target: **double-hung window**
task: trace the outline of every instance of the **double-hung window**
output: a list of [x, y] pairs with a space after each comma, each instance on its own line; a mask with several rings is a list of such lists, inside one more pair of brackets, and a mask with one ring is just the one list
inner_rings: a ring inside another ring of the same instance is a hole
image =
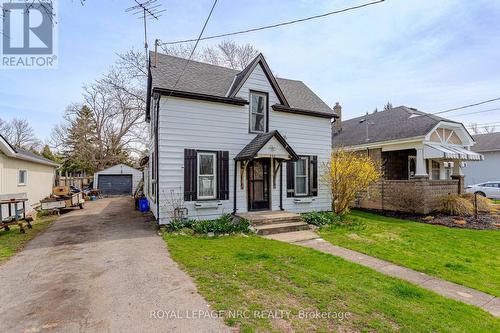
[[431, 163], [431, 179], [434, 180], [439, 180], [440, 178], [440, 163], [436, 161], [432, 160]]
[[266, 132], [267, 104], [267, 95], [263, 93], [251, 92], [250, 95], [250, 132]]
[[216, 184], [216, 163], [217, 157], [215, 152], [198, 152], [197, 159], [197, 167], [198, 165], [197, 175], [198, 179], [197, 180], [198, 187], [197, 192], [197, 199], [214, 199], [217, 197]]
[[299, 196], [303, 195], [304, 196], [309, 194], [308, 188], [309, 180], [309, 157], [300, 157], [300, 159], [295, 162], [295, 196]]
[[26, 185], [27, 181], [27, 170], [19, 170], [18, 179], [18, 185], [22, 186]]

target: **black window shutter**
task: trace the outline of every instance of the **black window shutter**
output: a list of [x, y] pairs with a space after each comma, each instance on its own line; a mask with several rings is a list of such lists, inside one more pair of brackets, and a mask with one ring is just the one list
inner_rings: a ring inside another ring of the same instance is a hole
[[295, 170], [294, 172], [295, 166], [295, 162], [291, 161], [286, 162], [287, 173], [287, 177], [286, 175], [287, 183], [287, 197], [294, 197], [295, 195]]
[[193, 201], [197, 199], [197, 154], [196, 150], [190, 149], [185, 149], [184, 152], [184, 201]]
[[229, 151], [218, 151], [217, 154], [217, 198], [220, 200], [228, 200], [229, 198]]
[[318, 194], [318, 161], [317, 156], [311, 156], [310, 159], [310, 172], [309, 183], [310, 195], [313, 196], [317, 196]]

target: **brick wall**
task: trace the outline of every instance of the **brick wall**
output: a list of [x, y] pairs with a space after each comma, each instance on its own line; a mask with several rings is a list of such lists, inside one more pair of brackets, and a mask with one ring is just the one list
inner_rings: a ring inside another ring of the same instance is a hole
[[408, 157], [411, 155], [416, 155], [415, 149], [410, 149], [406, 150], [395, 151], [385, 152], [381, 154], [382, 159], [384, 162], [384, 173], [385, 179], [392, 180], [403, 180], [408, 179]]
[[359, 195], [354, 205], [360, 208], [405, 211], [404, 207], [410, 203], [415, 206], [415, 211], [418, 213], [426, 214], [434, 210], [438, 204], [437, 199], [441, 196], [459, 193], [459, 180], [436, 180], [418, 179], [416, 180], [382, 180], [371, 186], [369, 190]]

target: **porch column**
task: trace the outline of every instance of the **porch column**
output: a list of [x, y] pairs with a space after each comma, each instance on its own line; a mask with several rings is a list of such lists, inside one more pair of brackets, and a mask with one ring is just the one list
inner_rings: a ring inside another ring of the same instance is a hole
[[423, 154], [423, 148], [417, 148], [416, 151], [416, 171], [415, 178], [427, 178], [429, 177], [426, 170], [424, 157]]
[[454, 180], [458, 180], [458, 194], [462, 194], [465, 192], [464, 187], [464, 176], [461, 169], [461, 161], [459, 160], [455, 160], [453, 166], [453, 172], [451, 178]]
[[452, 175], [455, 176], [463, 176], [461, 165], [461, 161], [457, 160], [456, 159], [453, 163], [453, 171]]

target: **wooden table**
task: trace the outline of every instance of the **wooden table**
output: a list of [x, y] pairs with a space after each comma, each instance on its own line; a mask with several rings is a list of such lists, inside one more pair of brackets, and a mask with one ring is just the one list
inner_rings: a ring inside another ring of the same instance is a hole
[[[16, 223], [19, 227], [21, 233], [25, 233], [25, 228], [24, 230], [23, 222], [27, 224], [28, 228], [31, 229], [32, 227], [29, 221], [26, 221], [26, 202], [29, 200], [24, 198], [25, 199], [16, 199], [0, 200], [0, 230], [5, 229], [6, 231], [10, 230], [9, 226]], [[8, 206], [8, 213], [7, 220], [4, 221], [5, 218], [2, 215], [3, 210], [1, 209], [6, 206]], [[20, 218], [18, 204], [22, 204], [22, 219]], [[12, 208], [14, 205], [14, 217], [12, 214]]]

